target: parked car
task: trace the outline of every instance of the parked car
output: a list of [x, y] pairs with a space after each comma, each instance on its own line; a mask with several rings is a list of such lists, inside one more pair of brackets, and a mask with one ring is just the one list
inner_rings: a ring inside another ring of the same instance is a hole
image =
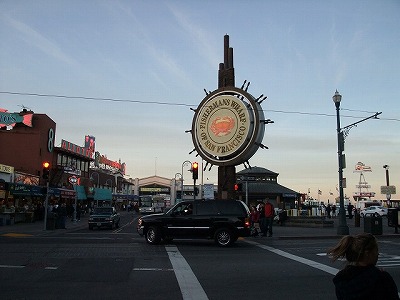
[[93, 230], [94, 227], [100, 228], [101, 227], [108, 227], [111, 229], [114, 227], [118, 228], [119, 227], [120, 219], [120, 215], [116, 210], [114, 207], [96, 207], [91, 213], [88, 220], [88, 225], [90, 230]]
[[388, 212], [388, 209], [384, 207], [380, 206], [370, 206], [370, 207], [363, 209], [360, 212], [361, 217], [368, 216], [366, 215], [383, 216], [387, 216]]
[[137, 231], [141, 236], [145, 236], [147, 243], [152, 244], [158, 244], [162, 240], [169, 242], [176, 238], [203, 238], [214, 239], [215, 243], [220, 246], [228, 246], [234, 243], [240, 237], [250, 236], [250, 212], [246, 204], [238, 200], [193, 200], [191, 201], [183, 201], [177, 204], [165, 213], [142, 216], [138, 221]]

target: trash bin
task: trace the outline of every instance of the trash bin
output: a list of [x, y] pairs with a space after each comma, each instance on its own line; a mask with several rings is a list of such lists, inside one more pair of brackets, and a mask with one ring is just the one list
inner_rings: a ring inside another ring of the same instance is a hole
[[47, 217], [46, 228], [46, 230], [55, 230], [55, 227], [56, 219], [54, 214], [50, 213]]
[[398, 214], [399, 209], [397, 208], [389, 208], [388, 211], [388, 226], [391, 227], [395, 227], [399, 225]]
[[395, 229], [395, 233], [398, 233], [399, 221], [400, 209], [398, 208], [389, 208], [388, 211], [388, 216], [387, 214], [388, 220], [388, 226], [390, 227], [394, 227]]
[[364, 232], [366, 233], [370, 233], [374, 235], [382, 235], [382, 218], [381, 216], [367, 215], [365, 216], [364, 217]]
[[359, 210], [356, 210], [354, 215], [355, 219], [355, 227], [360, 227], [360, 215], [358, 211]]

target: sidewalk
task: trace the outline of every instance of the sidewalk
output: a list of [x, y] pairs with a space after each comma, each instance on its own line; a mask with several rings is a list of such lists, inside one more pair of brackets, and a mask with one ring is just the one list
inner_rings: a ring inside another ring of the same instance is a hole
[[66, 219], [66, 229], [45, 230], [44, 226], [44, 222], [43, 220], [30, 223], [19, 223], [8, 225], [0, 226], [0, 236], [11, 236], [15, 237], [34, 236], [40, 236], [57, 234], [75, 230], [83, 228], [87, 228], [88, 224], [88, 220], [89, 214], [84, 215], [86, 216], [81, 216], [80, 221], [71, 221], [71, 219]]
[[[339, 223], [339, 219], [338, 217], [330, 219], [334, 221], [334, 227], [303, 227], [283, 226], [275, 225], [273, 228], [273, 236], [282, 239], [290, 239], [321, 238], [336, 238], [341, 237], [337, 233]], [[360, 220], [360, 226], [355, 228], [355, 218], [350, 219], [346, 218], [346, 222], [349, 229], [349, 234], [352, 235], [360, 234], [365, 232], [364, 227], [364, 220], [362, 217]], [[400, 237], [400, 234], [395, 234], [395, 229], [392, 227], [388, 227], [388, 221], [385, 216], [382, 220], [382, 235], [376, 235], [377, 237], [382, 236], [395, 236]]]
[[[82, 216], [80, 221], [73, 222], [69, 219], [67, 220], [66, 225], [67, 229], [44, 230], [44, 221], [38, 221], [31, 223], [20, 223], [0, 226], [0, 236], [24, 237], [29, 236], [39, 236], [56, 235], [61, 233], [70, 232], [81, 229], [88, 229], [88, 220], [89, 214]], [[281, 226], [274, 224], [273, 229], [273, 239], [301, 239], [324, 238], [338, 238], [337, 230], [339, 219], [334, 217], [334, 227], [310, 227], [288, 226]], [[364, 231], [364, 221], [361, 217], [360, 227], [355, 227], [355, 218], [346, 220], [351, 235], [363, 233]], [[382, 218], [382, 235], [377, 235], [377, 237], [382, 236], [393, 236], [400, 237], [400, 234], [395, 234], [395, 229], [392, 227], [388, 227], [388, 223], [387, 218]], [[132, 212], [120, 211], [120, 215], [131, 214], [136, 216], [136, 213]], [[265, 240], [269, 238], [261, 238]]]

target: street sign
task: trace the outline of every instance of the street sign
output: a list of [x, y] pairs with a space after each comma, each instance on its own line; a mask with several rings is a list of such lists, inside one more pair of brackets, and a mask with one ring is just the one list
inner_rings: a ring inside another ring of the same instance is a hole
[[391, 185], [392, 186], [381, 186], [381, 194], [396, 194], [396, 187]]

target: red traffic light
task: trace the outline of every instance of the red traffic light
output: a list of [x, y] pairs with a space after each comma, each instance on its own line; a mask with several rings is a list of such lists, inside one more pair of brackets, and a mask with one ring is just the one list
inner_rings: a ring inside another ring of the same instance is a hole
[[235, 183], [234, 186], [234, 191], [238, 192], [242, 192], [242, 187], [243, 187], [242, 183]]
[[192, 165], [192, 175], [194, 176], [192, 176], [194, 180], [197, 179], [198, 179], [198, 164], [197, 162], [193, 162]]
[[42, 174], [42, 178], [46, 180], [49, 180], [50, 174], [50, 163], [46, 161], [47, 162], [43, 162], [42, 167], [43, 165]]

